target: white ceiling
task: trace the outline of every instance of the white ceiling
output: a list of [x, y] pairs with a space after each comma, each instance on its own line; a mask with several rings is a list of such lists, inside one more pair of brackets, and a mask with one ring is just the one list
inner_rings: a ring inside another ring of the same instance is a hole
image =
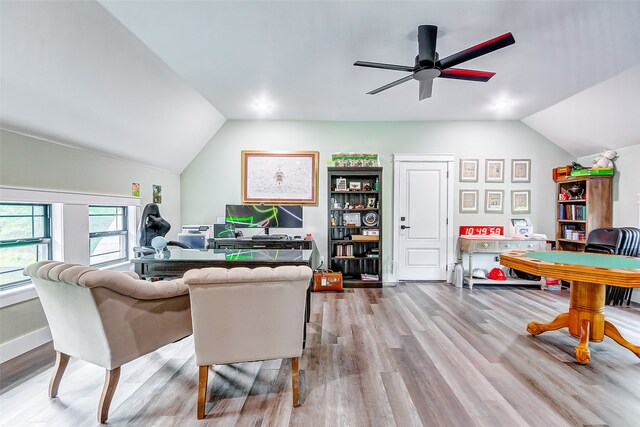
[[[640, 120], [622, 124], [632, 129], [594, 145], [584, 140], [596, 122], [581, 115], [592, 108], [562, 107], [577, 98], [581, 106], [600, 105], [636, 95], [640, 76], [631, 69], [640, 63], [640, 1], [173, 1], [25, 2], [0, 1], [2, 20], [2, 95], [0, 121], [11, 126], [66, 142], [173, 170], [182, 170], [226, 119], [255, 119], [259, 117], [252, 104], [263, 96], [275, 104], [267, 119], [311, 120], [521, 120], [576, 156], [608, 147], [615, 148], [639, 143]], [[511, 30], [516, 44], [459, 66], [498, 73], [489, 83], [436, 79], [432, 98], [418, 102], [417, 82], [411, 81], [374, 96], [364, 93], [402, 77], [406, 73], [353, 67], [355, 60], [411, 65], [417, 52], [416, 29], [421, 23], [439, 26], [438, 49], [441, 58]], [[614, 133], [621, 123], [609, 118], [597, 121], [597, 127]], [[499, 112], [493, 105], [508, 99], [511, 107]], [[164, 159], [149, 158], [162, 148]], [[565, 123], [583, 123], [568, 132]]]
[[1, 0], [0, 5], [0, 122], [3, 128], [110, 155], [134, 160], [173, 172], [181, 172], [226, 120], [214, 107], [152, 52], [98, 3], [57, 1], [48, 2], [28, 1], [17, 2]]
[[551, 141], [560, 141], [571, 149], [573, 155], [580, 156], [594, 154], [605, 148], [619, 148], [640, 143], [640, 127], [638, 117], [640, 110], [640, 65], [639, 65], [573, 96], [557, 104], [523, 119], [524, 123], [535, 129]]

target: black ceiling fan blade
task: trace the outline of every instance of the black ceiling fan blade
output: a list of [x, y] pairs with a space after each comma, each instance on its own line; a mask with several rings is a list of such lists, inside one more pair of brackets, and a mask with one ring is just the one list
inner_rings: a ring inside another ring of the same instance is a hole
[[422, 100], [426, 98], [430, 98], [432, 95], [433, 81], [432, 79], [430, 80], [419, 81], [419, 100]]
[[437, 66], [442, 70], [449, 68], [478, 57], [487, 54], [515, 43], [513, 35], [509, 32], [497, 37], [474, 46], [449, 56], [437, 62]]
[[437, 26], [429, 25], [420, 25], [418, 28], [418, 62], [421, 67], [428, 67], [430, 68], [434, 66], [436, 59]]
[[362, 61], [357, 61], [352, 65], [357, 66], [384, 69], [399, 71], [414, 72], [414, 67], [399, 65], [379, 63]]
[[413, 75], [409, 75], [400, 79], [373, 90], [367, 93], [373, 95], [390, 88], [405, 82], [413, 79]]
[[482, 71], [462, 69], [452, 68], [442, 70], [438, 77], [443, 78], [462, 80], [482, 82], [486, 82], [493, 77], [496, 73]]

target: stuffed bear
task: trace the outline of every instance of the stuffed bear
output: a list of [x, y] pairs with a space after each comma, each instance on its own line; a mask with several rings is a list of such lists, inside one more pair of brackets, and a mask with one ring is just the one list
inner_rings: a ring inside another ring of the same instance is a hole
[[601, 153], [599, 157], [593, 160], [594, 168], [609, 168], [613, 169], [615, 164], [611, 161], [616, 158], [617, 154], [615, 150], [606, 150]]

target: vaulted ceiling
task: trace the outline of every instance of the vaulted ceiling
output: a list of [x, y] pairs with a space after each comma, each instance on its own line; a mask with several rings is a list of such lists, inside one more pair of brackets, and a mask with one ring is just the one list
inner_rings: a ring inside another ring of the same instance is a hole
[[[252, 105], [263, 98], [273, 105], [266, 119], [306, 120], [521, 120], [576, 156], [640, 143], [640, 124], [628, 114], [640, 108], [640, 1], [185, 1], [18, 2], [0, 1], [1, 35], [0, 118], [3, 126], [180, 172], [227, 119], [260, 119]], [[353, 67], [355, 60], [411, 65], [417, 52], [416, 29], [421, 23], [439, 26], [437, 45], [441, 58], [509, 31], [517, 39], [515, 44], [460, 66], [498, 73], [487, 83], [436, 79], [431, 99], [419, 101], [417, 83], [413, 80], [373, 96], [364, 94], [408, 73]]]

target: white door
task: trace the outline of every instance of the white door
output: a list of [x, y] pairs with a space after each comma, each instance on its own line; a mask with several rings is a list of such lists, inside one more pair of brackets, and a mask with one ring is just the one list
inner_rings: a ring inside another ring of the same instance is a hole
[[397, 200], [394, 225], [397, 247], [398, 280], [447, 280], [448, 226], [448, 162], [428, 162], [400, 161], [395, 164], [398, 170]]

